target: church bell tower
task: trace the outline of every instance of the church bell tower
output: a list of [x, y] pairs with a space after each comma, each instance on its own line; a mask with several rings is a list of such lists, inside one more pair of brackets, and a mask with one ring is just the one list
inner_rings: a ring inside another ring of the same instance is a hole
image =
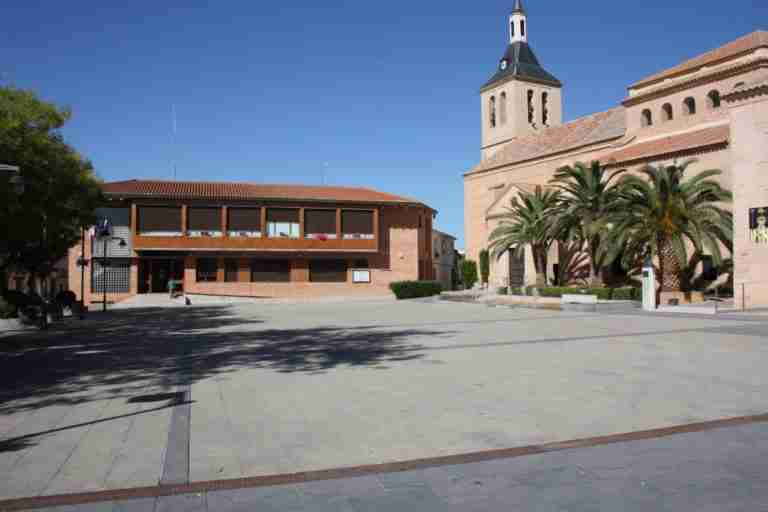
[[518, 138], [528, 135], [540, 133], [548, 127], [562, 124], [562, 83], [542, 67], [528, 42], [529, 32], [528, 17], [521, 0], [516, 0], [508, 19], [507, 29], [508, 37], [508, 46], [492, 78], [481, 87], [482, 129], [482, 157], [487, 158]]

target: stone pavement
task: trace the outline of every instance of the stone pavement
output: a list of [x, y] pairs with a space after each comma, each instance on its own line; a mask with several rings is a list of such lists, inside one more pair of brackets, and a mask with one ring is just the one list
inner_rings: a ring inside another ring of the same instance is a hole
[[91, 316], [83, 325], [76, 321], [51, 332], [17, 336], [0, 344], [0, 499], [26, 497], [279, 474], [441, 456], [620, 433], [768, 412], [767, 322], [750, 316], [701, 318], [635, 314], [591, 314], [488, 307], [472, 304], [417, 302], [366, 302], [341, 304], [275, 305], [242, 304], [169, 309], [141, 308]]
[[280, 486], [209, 492], [161, 498], [39, 509], [46, 512], [161, 512], [249, 512], [253, 511], [312, 512], [422, 511], [491, 512], [523, 511], [540, 512], [648, 511], [693, 512], [768, 511], [768, 474], [765, 461], [768, 457], [768, 424], [760, 424], [633, 442], [483, 462], [436, 467], [411, 471]]

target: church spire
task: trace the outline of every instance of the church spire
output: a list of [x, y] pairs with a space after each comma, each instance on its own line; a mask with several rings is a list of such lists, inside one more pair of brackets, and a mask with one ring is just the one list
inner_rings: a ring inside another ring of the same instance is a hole
[[513, 10], [509, 17], [509, 35], [510, 45], [519, 42], [527, 42], [527, 17], [521, 0], [515, 0], [515, 2]]

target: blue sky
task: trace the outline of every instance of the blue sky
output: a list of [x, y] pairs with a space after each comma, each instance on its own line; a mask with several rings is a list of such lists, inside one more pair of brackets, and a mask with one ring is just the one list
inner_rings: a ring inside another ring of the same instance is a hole
[[[73, 107], [74, 119], [64, 132], [67, 139], [92, 161], [103, 179], [171, 178], [171, 162], [176, 158], [179, 179], [321, 184], [346, 185], [368, 186], [421, 199], [440, 211], [436, 226], [463, 239], [463, 188], [461, 175], [479, 160], [479, 87], [490, 77], [506, 45], [506, 17], [514, 1], [452, 2], [431, 0], [375, 2], [365, 1], [131, 1], [112, 6], [112, 2], [4, 0], [0, 8], [3, 30], [0, 34], [0, 70], [4, 82], [38, 91], [46, 99]], [[761, 0], [730, 0], [723, 9], [712, 9], [709, 2], [647, 0], [642, 2], [526, 0], [529, 22], [529, 41], [544, 66], [564, 82], [565, 120], [608, 108], [622, 101], [629, 83], [757, 29], [768, 28], [768, 2]], [[175, 149], [171, 142], [171, 105], [176, 104], [178, 125]]]

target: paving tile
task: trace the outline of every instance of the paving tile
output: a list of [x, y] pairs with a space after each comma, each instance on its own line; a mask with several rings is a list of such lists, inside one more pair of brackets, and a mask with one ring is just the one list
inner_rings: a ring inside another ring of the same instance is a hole
[[227, 512], [272, 512], [285, 511], [290, 512], [303, 510], [304, 504], [295, 486], [280, 486], [276, 487], [244, 489], [211, 492], [207, 494], [207, 501], [209, 510]]
[[206, 497], [204, 493], [198, 494], [191, 494], [175, 496], [163, 497], [158, 498], [155, 506], [155, 512], [204, 512], [207, 510]]

